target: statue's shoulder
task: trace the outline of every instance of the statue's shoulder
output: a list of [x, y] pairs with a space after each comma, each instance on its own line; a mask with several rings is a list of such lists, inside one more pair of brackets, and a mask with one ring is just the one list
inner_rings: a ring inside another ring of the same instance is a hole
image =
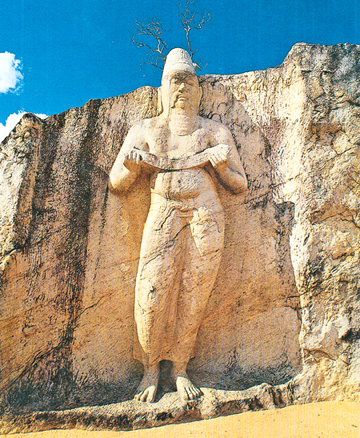
[[147, 131], [157, 128], [164, 124], [164, 123], [161, 117], [151, 117], [153, 118], [148, 118], [142, 119], [135, 124], [139, 127], [139, 128], [144, 130]]
[[229, 129], [223, 123], [215, 121], [211, 119], [202, 117], [199, 116], [200, 122], [201, 127], [205, 129], [209, 130], [214, 133], [230, 133]]
[[146, 129], [146, 125], [147, 125], [146, 121], [150, 119], [140, 119], [131, 125], [131, 129], [133, 130], [137, 130]]
[[155, 118], [151, 118], [141, 119], [134, 123], [131, 127], [129, 131], [129, 135], [131, 136], [135, 135], [138, 136], [140, 135], [145, 136], [149, 134], [152, 130], [158, 126], [158, 122], [155, 120], [159, 118], [157, 117], [153, 117]]

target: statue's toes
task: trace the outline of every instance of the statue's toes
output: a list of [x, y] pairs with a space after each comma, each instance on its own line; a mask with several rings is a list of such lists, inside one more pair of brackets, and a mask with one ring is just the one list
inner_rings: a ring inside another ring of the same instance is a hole
[[136, 399], [143, 402], [147, 402], [152, 403], [155, 399], [155, 390], [152, 388], [147, 388], [141, 393], [134, 397], [138, 397]]
[[146, 401], [150, 403], [153, 403], [155, 399], [155, 392], [152, 392], [148, 394], [147, 399]]
[[144, 393], [141, 394], [139, 400], [143, 402], [146, 402], [147, 400], [147, 396], [145, 390]]
[[191, 400], [195, 400], [197, 398], [196, 389], [197, 388], [191, 388]]
[[201, 390], [202, 389], [197, 388], [193, 388], [195, 389], [196, 397], [197, 398], [201, 397], [203, 394]]
[[199, 398], [202, 394], [201, 390], [194, 386], [190, 386], [192, 387], [187, 388], [188, 398], [188, 400], [195, 400]]
[[196, 387], [192, 387], [192, 386], [187, 388], [188, 400], [196, 400], [198, 397], [198, 391]]
[[196, 398], [200, 397], [201, 393], [198, 388], [194, 387], [192, 389], [193, 399], [198, 399]]
[[186, 390], [187, 396], [187, 400], [193, 400], [194, 398], [194, 396], [190, 387], [187, 387]]

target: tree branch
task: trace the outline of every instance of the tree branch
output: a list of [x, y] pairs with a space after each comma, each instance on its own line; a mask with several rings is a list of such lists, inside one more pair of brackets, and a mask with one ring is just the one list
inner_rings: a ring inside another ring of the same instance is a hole
[[190, 31], [194, 29], [202, 29], [202, 27], [212, 19], [209, 11], [204, 11], [200, 12], [194, 9], [194, 1], [189, 0], [184, 3], [180, 3], [178, 6], [178, 14], [180, 17], [182, 26], [185, 32], [186, 39], [188, 44], [189, 52], [192, 60], [198, 49], [193, 50], [190, 37]]
[[[147, 60], [140, 64], [152, 65], [157, 68], [163, 69], [169, 49], [162, 35], [172, 29], [166, 30], [163, 29], [161, 21], [157, 19], [153, 19], [140, 22], [136, 20], [135, 24], [134, 33], [131, 39], [132, 43], [139, 48], [145, 48], [148, 52], [146, 55]], [[184, 30], [189, 52], [192, 60], [199, 49], [194, 49], [192, 45], [191, 36], [193, 29], [202, 29], [205, 24], [212, 20], [209, 11], [200, 11], [196, 9], [194, 0], [188, 0], [184, 3], [178, 3], [178, 12], [183, 30]], [[200, 59], [196, 66], [200, 69], [205, 66]]]
[[[142, 22], [136, 20], [135, 25], [137, 26], [133, 29], [135, 33], [132, 37], [131, 42], [140, 48], [143, 47], [147, 48], [151, 52], [146, 55], [149, 60], [146, 62], [142, 62], [142, 64], [147, 64], [162, 69], [166, 59], [166, 54], [168, 51], [168, 46], [162, 36], [165, 32], [169, 32], [169, 30], [164, 30], [160, 21], [156, 19], [146, 20]], [[162, 62], [162, 66], [158, 64]]]

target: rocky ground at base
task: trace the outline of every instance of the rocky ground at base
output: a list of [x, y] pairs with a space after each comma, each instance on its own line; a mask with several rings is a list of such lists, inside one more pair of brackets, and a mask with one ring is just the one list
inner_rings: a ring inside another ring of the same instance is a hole
[[360, 403], [350, 402], [320, 402], [303, 405], [291, 406], [281, 409], [245, 413], [212, 419], [134, 431], [87, 431], [74, 429], [70, 430], [55, 430], [23, 434], [12, 434], [10, 438], [151, 438], [166, 438], [177, 437], [185, 438], [189, 437], [224, 438], [316, 438], [360, 438]]

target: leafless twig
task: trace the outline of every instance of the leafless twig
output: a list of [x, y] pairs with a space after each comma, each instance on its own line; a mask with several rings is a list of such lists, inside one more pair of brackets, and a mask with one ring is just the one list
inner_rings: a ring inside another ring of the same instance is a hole
[[194, 29], [202, 29], [202, 27], [212, 19], [209, 11], [204, 11], [200, 12], [194, 8], [194, 1], [189, 0], [184, 3], [180, 3], [178, 7], [179, 11], [178, 14], [180, 17], [182, 26], [185, 32], [186, 38], [188, 45], [190, 55], [192, 59], [198, 49], [194, 51], [191, 44], [190, 35], [190, 31]]
[[156, 19], [146, 20], [142, 22], [136, 21], [134, 31], [135, 33], [132, 38], [132, 42], [138, 47], [145, 47], [151, 52], [146, 55], [148, 61], [141, 63], [152, 65], [155, 67], [162, 69], [166, 58], [168, 47], [162, 36], [164, 33], [170, 30], [164, 30], [160, 21]]
[[[136, 20], [132, 41], [138, 48], [145, 47], [148, 51], [145, 58], [148, 60], [141, 63], [146, 64], [162, 69], [166, 60], [166, 56], [169, 50], [168, 46], [163, 38], [163, 34], [171, 30], [164, 30], [161, 21], [157, 19], [153, 19], [140, 22]], [[200, 12], [196, 9], [194, 0], [189, 0], [178, 5], [178, 15], [185, 33], [190, 55], [192, 60], [198, 49], [194, 50], [191, 43], [190, 32], [194, 29], [200, 29], [212, 19], [209, 11], [204, 11]], [[197, 65], [199, 68], [206, 66], [200, 60]]]

